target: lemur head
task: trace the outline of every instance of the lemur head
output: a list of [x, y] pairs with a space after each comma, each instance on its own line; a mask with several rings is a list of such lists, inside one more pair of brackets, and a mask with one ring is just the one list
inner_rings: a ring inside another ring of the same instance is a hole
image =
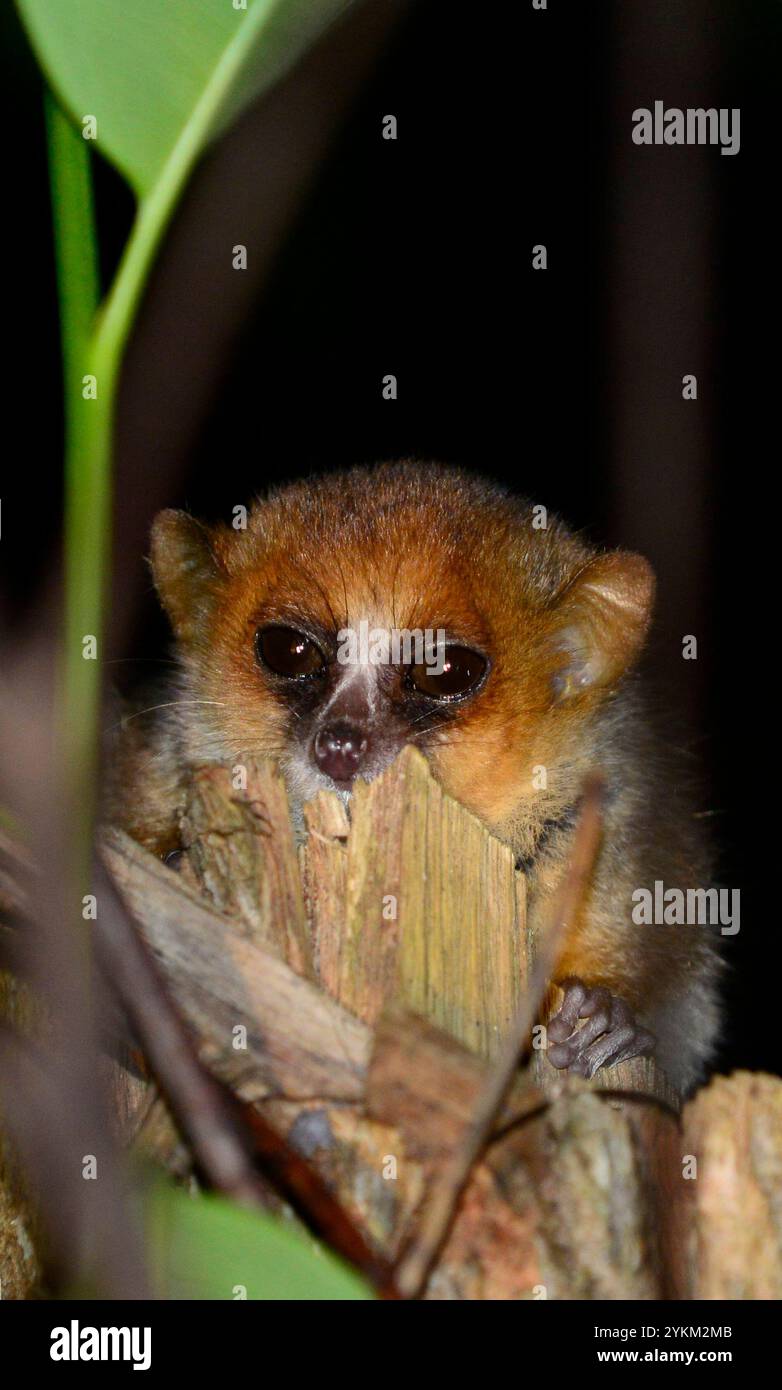
[[654, 581], [646, 560], [626, 552], [595, 553], [542, 510], [468, 474], [434, 465], [401, 463], [334, 474], [284, 487], [250, 509], [245, 529], [204, 525], [182, 512], [164, 511], [154, 522], [151, 560], [156, 584], [175, 631], [186, 687], [181, 708], [188, 757], [196, 761], [272, 757], [281, 761], [295, 800], [301, 802], [323, 787], [347, 795], [356, 777], [373, 778], [410, 742], [422, 749], [443, 787], [492, 827], [508, 836], [527, 806], [540, 805], [541, 768], [550, 805], [568, 794], [568, 776], [584, 756], [586, 733], [636, 657], [648, 628]]

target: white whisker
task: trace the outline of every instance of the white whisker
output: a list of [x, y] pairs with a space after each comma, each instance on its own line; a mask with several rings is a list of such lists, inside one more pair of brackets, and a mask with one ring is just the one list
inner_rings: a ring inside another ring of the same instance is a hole
[[194, 699], [192, 700], [178, 700], [165, 702], [148, 707], [125, 716], [115, 724], [105, 731], [109, 733], [116, 729], [125, 727], [130, 721], [149, 713], [165, 708], [192, 705], [211, 705], [224, 708], [224, 702], [210, 700]]

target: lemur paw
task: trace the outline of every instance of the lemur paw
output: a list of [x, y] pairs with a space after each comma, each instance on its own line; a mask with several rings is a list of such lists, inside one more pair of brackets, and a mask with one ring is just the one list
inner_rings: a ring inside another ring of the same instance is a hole
[[600, 1068], [649, 1054], [654, 1048], [656, 1040], [653, 1034], [637, 1024], [628, 1004], [605, 988], [588, 986], [578, 978], [571, 977], [559, 982], [564, 994], [560, 1009], [548, 1024], [548, 1056], [553, 1066], [591, 1079]]

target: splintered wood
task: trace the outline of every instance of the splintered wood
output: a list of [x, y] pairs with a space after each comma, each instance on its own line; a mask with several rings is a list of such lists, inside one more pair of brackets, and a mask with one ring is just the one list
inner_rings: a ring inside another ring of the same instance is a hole
[[[511, 852], [441, 791], [418, 752], [409, 750], [371, 786], [359, 782], [348, 814], [336, 796], [320, 795], [305, 808], [299, 834], [293, 830], [283, 781], [273, 767], [247, 768], [246, 787], [236, 789], [226, 769], [208, 766], [195, 775], [182, 825], [186, 853], [176, 874], [118, 831], [106, 833], [102, 855], [207, 1066], [320, 1175], [367, 1246], [396, 1267], [399, 1292], [441, 1299], [772, 1297], [782, 1296], [782, 1234], [777, 1197], [782, 1166], [782, 1081], [743, 1075], [714, 1082], [677, 1118], [677, 1098], [647, 1058], [602, 1073], [598, 1084], [562, 1080], [542, 1055], [497, 1087], [515, 1029], [526, 1031], [546, 959], [528, 960], [524, 877], [515, 870]], [[183, 1155], [156, 1091], [146, 1100], [135, 1082], [134, 1104], [125, 1107], [124, 1132], [157, 1155], [181, 1176]], [[446, 1213], [431, 1236], [433, 1210]]]
[[420, 1013], [479, 1054], [492, 1057], [517, 1007], [526, 982], [524, 879], [515, 869], [511, 850], [487, 834], [477, 821], [442, 792], [430, 776], [424, 759], [411, 749], [398, 765], [372, 784], [358, 782], [351, 804], [351, 824], [334, 798], [322, 794], [304, 810], [308, 838], [301, 855], [310, 909], [317, 971], [322, 986], [356, 1016], [373, 1027], [388, 1003]]
[[182, 834], [189, 851], [189, 868], [217, 909], [231, 917], [252, 941], [269, 946], [299, 974], [312, 977], [312, 952], [284, 784], [279, 776], [252, 774], [248, 788], [236, 795], [226, 769], [219, 767], [203, 767], [194, 776], [188, 808], [182, 822]]

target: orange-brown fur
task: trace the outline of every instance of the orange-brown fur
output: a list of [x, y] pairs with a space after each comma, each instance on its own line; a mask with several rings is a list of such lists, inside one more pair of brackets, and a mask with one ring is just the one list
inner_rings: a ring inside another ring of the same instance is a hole
[[[703, 927], [637, 927], [629, 919], [630, 892], [657, 880], [686, 889], [708, 883], [707, 856], [658, 743], [649, 733], [630, 671], [646, 635], [654, 583], [645, 561], [619, 552], [600, 555], [551, 516], [545, 529], [534, 528], [531, 506], [480, 480], [435, 465], [397, 464], [305, 481], [280, 490], [251, 509], [246, 531], [224, 525], [206, 528], [179, 513], [162, 513], [153, 533], [153, 571], [176, 634], [182, 676], [151, 727], [131, 720], [117, 750], [110, 809], [138, 839], [160, 853], [175, 846], [185, 769], [204, 760], [272, 756], [290, 769], [301, 764], [302, 727], [260, 671], [253, 643], [258, 626], [270, 621], [311, 622], [330, 632], [368, 620], [370, 627], [443, 629], [490, 655], [492, 666], [484, 687], [438, 730], [410, 730], [444, 787], [515, 848], [528, 870], [533, 919], [541, 914], [561, 875], [572, 837], [572, 811], [586, 772], [600, 767], [608, 784], [604, 844], [585, 910], [573, 927], [560, 972], [605, 985], [622, 995], [660, 1037], [663, 1061], [684, 1085], [693, 1079], [709, 1051], [718, 1024], [714, 990], [717, 959]], [[548, 786], [538, 789], [533, 770], [546, 767]], [[302, 780], [290, 770], [294, 798]]]

